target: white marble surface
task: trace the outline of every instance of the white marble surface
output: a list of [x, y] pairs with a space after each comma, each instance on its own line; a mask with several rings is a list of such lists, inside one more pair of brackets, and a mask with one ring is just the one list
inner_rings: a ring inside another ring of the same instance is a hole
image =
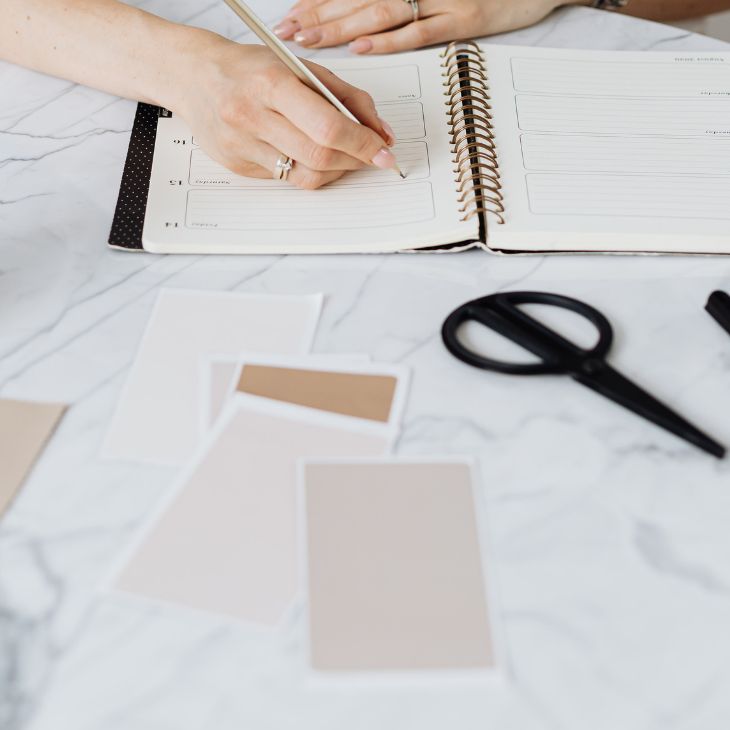
[[[108, 252], [106, 239], [134, 111], [133, 103], [0, 64], [0, 395], [71, 401], [73, 407], [21, 497], [0, 527], [0, 727], [4, 730], [287, 730], [443, 730], [724, 730], [730, 723], [730, 464], [717, 462], [564, 379], [519, 380], [483, 375], [452, 362], [439, 344], [438, 328], [452, 307], [472, 297], [506, 288], [547, 289], [585, 298], [604, 310], [616, 324], [615, 364], [730, 444], [730, 341], [701, 309], [714, 287], [730, 288], [730, 260], [717, 258], [498, 258], [479, 253], [439, 256], [288, 258], [169, 258]], [[96, 586], [175, 474], [170, 471], [100, 461], [100, 443], [157, 290], [162, 286], [282, 293], [326, 292], [327, 302], [315, 349], [322, 352], [363, 351], [378, 359], [408, 363], [416, 375], [398, 452], [474, 454], [481, 464], [503, 623], [513, 671], [507, 689], [486, 691], [308, 692], [300, 684], [301, 623], [295, 619], [282, 635], [268, 635], [218, 621], [96, 596]], [[721, 43], [670, 28], [587, 10], [572, 10], [504, 41], [571, 47], [698, 50], [721, 47]], [[173, 18], [239, 35], [241, 28], [221, 2], [151, 0], [144, 6]], [[280, 0], [259, 0], [255, 6], [270, 20], [285, 6]]]

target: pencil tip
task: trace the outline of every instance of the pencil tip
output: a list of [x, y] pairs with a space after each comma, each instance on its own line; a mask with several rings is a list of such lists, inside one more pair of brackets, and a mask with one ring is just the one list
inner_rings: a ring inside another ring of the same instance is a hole
[[401, 179], [405, 180], [407, 176], [401, 171], [400, 170], [398, 174], [400, 175]]

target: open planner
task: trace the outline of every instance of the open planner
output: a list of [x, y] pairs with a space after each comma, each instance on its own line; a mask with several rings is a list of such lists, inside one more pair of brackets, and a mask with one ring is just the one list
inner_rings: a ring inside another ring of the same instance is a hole
[[139, 105], [110, 240], [111, 246], [162, 253], [349, 253], [480, 248], [496, 252], [633, 252], [730, 253], [730, 54], [598, 52], [457, 43], [445, 48], [398, 55], [339, 60], [329, 64], [336, 74], [373, 95], [381, 117], [391, 124], [398, 140], [394, 151], [408, 179], [374, 168], [350, 173], [321, 191], [302, 191], [282, 181], [249, 179], [235, 175], [206, 155], [181, 117], [148, 105]]

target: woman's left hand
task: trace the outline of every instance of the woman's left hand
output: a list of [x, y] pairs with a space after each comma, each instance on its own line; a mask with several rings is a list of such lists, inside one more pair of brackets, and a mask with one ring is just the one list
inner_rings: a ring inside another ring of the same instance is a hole
[[320, 48], [350, 43], [350, 50], [359, 54], [395, 52], [443, 42], [494, 34], [527, 26], [539, 21], [564, 2], [560, 0], [419, 0], [419, 20], [414, 21], [413, 6], [406, 0], [300, 0], [285, 18], [274, 30], [284, 40], [293, 40], [305, 47]]

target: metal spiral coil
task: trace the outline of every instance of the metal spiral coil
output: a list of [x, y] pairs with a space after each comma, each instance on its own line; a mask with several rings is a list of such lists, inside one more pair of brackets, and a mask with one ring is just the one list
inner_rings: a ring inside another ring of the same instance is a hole
[[451, 150], [454, 157], [454, 171], [460, 208], [464, 222], [477, 215], [492, 216], [500, 224], [505, 224], [505, 211], [497, 149], [494, 135], [488, 73], [485, 56], [475, 42], [456, 42], [448, 45], [442, 53], [443, 83], [448, 115]]

